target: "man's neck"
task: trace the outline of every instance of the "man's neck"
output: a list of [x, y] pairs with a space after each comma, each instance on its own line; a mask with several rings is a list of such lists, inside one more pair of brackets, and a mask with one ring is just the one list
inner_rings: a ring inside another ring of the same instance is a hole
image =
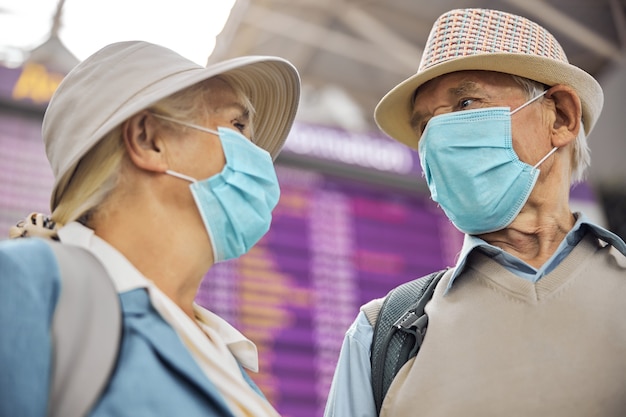
[[568, 209], [557, 214], [553, 213], [542, 215], [535, 210], [522, 211], [510, 226], [502, 230], [478, 236], [490, 244], [500, 248], [536, 268], [540, 267], [554, 254], [562, 241], [575, 224], [576, 218]]

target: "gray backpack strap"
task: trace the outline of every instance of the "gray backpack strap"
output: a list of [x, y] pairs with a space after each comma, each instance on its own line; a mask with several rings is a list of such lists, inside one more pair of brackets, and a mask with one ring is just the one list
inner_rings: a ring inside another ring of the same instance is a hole
[[120, 301], [112, 282], [103, 266], [95, 256], [81, 247], [63, 244], [51, 241], [50, 245], [57, 258], [61, 275], [61, 290], [55, 311], [52, 324], [53, 368], [48, 410], [48, 417], [81, 417], [87, 415], [96, 403], [105, 388], [114, 368], [121, 339], [121, 329], [122, 325]]
[[401, 285], [390, 291], [383, 301], [377, 318], [375, 322], [371, 351], [372, 381], [372, 390], [377, 411], [379, 415], [383, 400], [394, 378], [400, 369], [406, 362], [417, 354], [425, 335], [428, 318], [424, 311], [425, 304], [431, 299], [437, 284], [447, 270], [443, 270]]

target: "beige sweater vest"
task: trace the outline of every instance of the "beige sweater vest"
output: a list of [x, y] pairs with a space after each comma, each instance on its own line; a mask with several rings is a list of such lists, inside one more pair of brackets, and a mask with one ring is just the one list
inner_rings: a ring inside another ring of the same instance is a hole
[[492, 416], [563, 416], [571, 417], [610, 416], [626, 416], [626, 259], [614, 248], [601, 246], [597, 240], [588, 234], [558, 267], [536, 283], [517, 277], [489, 258], [477, 252], [470, 255], [467, 267], [444, 297], [451, 273], [444, 276], [426, 310], [430, 320], [426, 338], [416, 358], [406, 363], [392, 384], [384, 401], [380, 415], [387, 417], [417, 416], [421, 417]]

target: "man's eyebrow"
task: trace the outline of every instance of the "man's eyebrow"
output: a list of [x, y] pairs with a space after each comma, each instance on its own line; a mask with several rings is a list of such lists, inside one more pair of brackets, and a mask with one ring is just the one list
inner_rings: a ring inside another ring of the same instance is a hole
[[464, 80], [459, 86], [451, 88], [448, 91], [449, 96], [455, 98], [461, 97], [478, 92], [480, 88], [479, 84], [473, 81], [469, 80]]

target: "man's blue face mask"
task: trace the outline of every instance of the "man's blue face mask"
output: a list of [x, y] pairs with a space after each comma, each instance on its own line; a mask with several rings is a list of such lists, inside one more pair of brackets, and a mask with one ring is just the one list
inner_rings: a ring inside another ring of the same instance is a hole
[[447, 216], [460, 231], [469, 234], [481, 234], [499, 230], [509, 225], [519, 213], [530, 195], [539, 175], [537, 167], [559, 148], [554, 148], [533, 167], [521, 161], [513, 148], [511, 129], [511, 116], [544, 95], [545, 92], [525, 103], [513, 111], [506, 107], [487, 108], [454, 112], [433, 117], [428, 123], [419, 143], [420, 162], [433, 200], [441, 206]]
[[218, 262], [239, 257], [249, 251], [269, 229], [272, 218], [272, 211], [278, 203], [280, 191], [272, 159], [268, 152], [257, 146], [240, 133], [228, 128], [220, 128], [216, 131], [168, 117], [155, 114], [155, 117], [163, 119], [212, 134], [217, 135], [220, 139], [227, 163], [221, 172], [207, 179], [199, 180], [171, 170], [165, 172], [170, 175], [189, 181], [191, 191], [213, 246], [214, 261]]

